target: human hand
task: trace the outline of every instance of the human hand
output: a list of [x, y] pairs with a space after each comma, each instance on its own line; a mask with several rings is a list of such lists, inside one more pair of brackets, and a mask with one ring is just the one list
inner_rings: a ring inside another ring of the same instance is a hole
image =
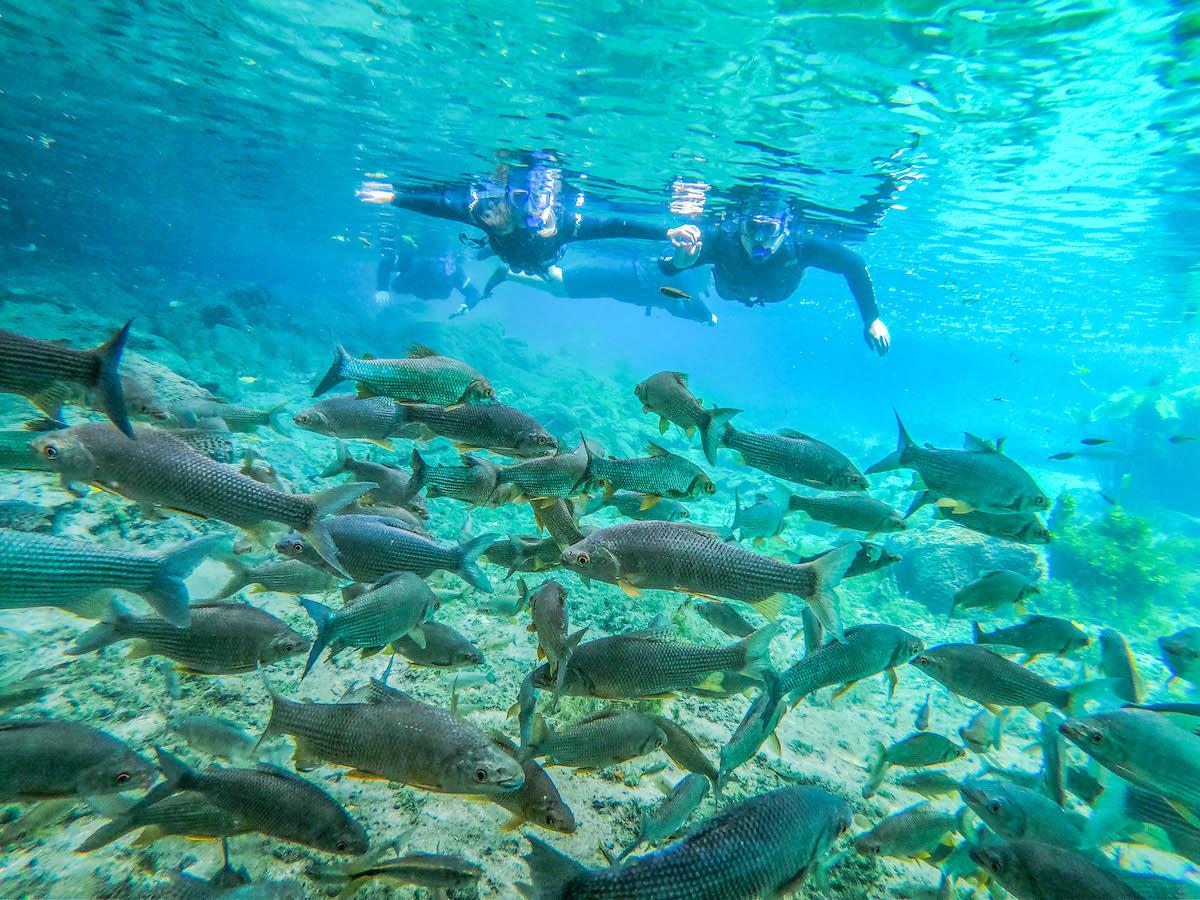
[[667, 230], [667, 237], [675, 247], [674, 260], [679, 267], [683, 267], [695, 259], [702, 249], [702, 236], [699, 228], [695, 225], [687, 224]]
[[890, 349], [891, 341], [890, 333], [887, 327], [878, 317], [866, 327], [864, 337], [869, 347], [881, 356], [886, 355]]
[[374, 304], [378, 307], [386, 306], [390, 301], [390, 292], [386, 290], [379, 290], [374, 293], [373, 298]]
[[378, 182], [364, 182], [356, 192], [356, 196], [361, 202], [375, 204], [390, 204], [395, 197], [395, 193], [391, 184]]

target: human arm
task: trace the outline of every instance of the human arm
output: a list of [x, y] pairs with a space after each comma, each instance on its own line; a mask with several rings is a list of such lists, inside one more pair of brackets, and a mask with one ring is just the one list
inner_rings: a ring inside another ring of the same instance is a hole
[[868, 345], [880, 355], [885, 355], [890, 348], [890, 335], [886, 326], [880, 319], [873, 286], [867, 267], [859, 254], [836, 242], [815, 238], [808, 238], [803, 241], [799, 255], [800, 261], [804, 264], [843, 276], [860, 312], [865, 328], [864, 335]]
[[391, 184], [378, 182], [366, 182], [355, 194], [362, 202], [376, 204], [388, 204], [434, 217], [466, 224], [474, 224], [471, 217], [472, 191], [465, 185], [436, 186], [413, 188], [399, 188]]

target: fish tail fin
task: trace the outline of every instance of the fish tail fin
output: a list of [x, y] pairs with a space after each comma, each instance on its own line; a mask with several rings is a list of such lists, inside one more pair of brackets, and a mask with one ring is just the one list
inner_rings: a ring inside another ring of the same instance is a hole
[[335, 460], [324, 470], [320, 473], [320, 477], [327, 478], [347, 471], [347, 465], [351, 460], [348, 450], [344, 441], [338, 441]]
[[868, 780], [863, 789], [864, 799], [872, 796], [877, 788], [882, 784], [888, 767], [886, 760], [886, 748], [882, 742], [874, 740], [867, 761]]
[[980, 644], [984, 634], [978, 622], [972, 621], [972, 641], [976, 644]]
[[131, 438], [135, 437], [128, 417], [119, 368], [132, 321], [130, 320], [109, 338], [110, 339], [92, 351], [97, 363], [95, 389], [100, 407], [118, 429]]
[[314, 390], [312, 396], [316, 397], [326, 392], [337, 384], [346, 379], [346, 368], [350, 358], [342, 345], [338, 344], [335, 349], [334, 359], [328, 371]]
[[858, 554], [860, 547], [859, 543], [850, 543], [827, 553], [812, 562], [800, 565], [810, 573], [811, 581], [811, 594], [806, 598], [817, 618], [826, 631], [832, 633], [837, 641], [844, 642], [844, 635], [837, 607], [837, 598], [835, 589]]
[[116, 600], [112, 600], [108, 611], [100, 622], [79, 636], [72, 647], [66, 651], [69, 655], [76, 656], [97, 651], [122, 639], [123, 627], [133, 619], [132, 613]]
[[185, 580], [205, 558], [212, 554], [215, 548], [227, 540], [224, 536], [212, 535], [187, 542], [172, 549], [160, 557], [158, 569], [148, 588], [141, 594], [165, 620], [178, 627], [185, 627], [190, 621], [189, 598]]
[[318, 601], [301, 596], [298, 601], [313, 620], [316, 628], [316, 634], [313, 640], [308, 658], [300, 680], [306, 676], [319, 658], [328, 641], [330, 621], [333, 615], [333, 610]]
[[744, 663], [740, 671], [745, 675], [756, 676], [771, 670], [770, 645], [774, 638], [780, 633], [781, 629], [777, 623], [770, 623], [749, 635], [740, 642], [744, 657]]
[[416, 496], [425, 486], [428, 470], [427, 464], [415, 446], [412, 451], [411, 464], [411, 475], [405, 492], [408, 499]]
[[493, 589], [487, 575], [478, 567], [477, 559], [483, 553], [494, 543], [497, 537], [494, 533], [485, 533], [468, 541], [460, 547], [461, 559], [458, 574], [474, 587], [480, 590], [490, 593]]
[[229, 569], [231, 573], [229, 578], [225, 585], [216, 592], [213, 597], [209, 598], [209, 602], [224, 600], [241, 590], [251, 583], [251, 567], [233, 555], [222, 557], [220, 562]]
[[903, 517], [906, 520], [924, 506], [934, 502], [933, 497], [928, 490], [917, 493]]
[[180, 759], [156, 744], [155, 749], [161, 771], [165, 780], [157, 785], [148, 792], [131, 807], [128, 813], [131, 817], [138, 811], [146, 808], [182, 790], [186, 790], [195, 783], [196, 777], [194, 772]]
[[527, 836], [530, 846], [530, 853], [524, 858], [529, 868], [532, 887], [530, 896], [532, 900], [556, 900], [566, 896], [566, 886], [574, 879], [588, 871], [585, 866], [538, 838], [531, 836]]
[[268, 425], [275, 432], [282, 435], [286, 435], [289, 433], [287, 429], [289, 420], [285, 417], [285, 409], [290, 401], [283, 401], [270, 408], [267, 415]]
[[716, 454], [721, 442], [724, 427], [728, 421], [742, 411], [738, 409], [717, 407], [708, 411], [707, 421], [700, 427], [702, 450], [707, 461], [712, 465], [716, 465]]
[[523, 762], [535, 756], [539, 746], [543, 744], [553, 736], [553, 730], [541, 713], [535, 712], [530, 725], [528, 741], [522, 745], [517, 760]]
[[883, 459], [868, 468], [866, 474], [895, 470], [903, 467], [906, 453], [914, 444], [897, 412], [895, 414], [898, 430], [898, 438], [897, 449]]

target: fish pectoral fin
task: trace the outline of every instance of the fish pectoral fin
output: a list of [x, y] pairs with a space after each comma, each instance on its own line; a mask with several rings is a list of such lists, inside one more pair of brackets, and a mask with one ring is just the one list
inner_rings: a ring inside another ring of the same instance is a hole
[[1020, 662], [1021, 665], [1027, 665], [1039, 658], [1041, 654], [1036, 652], [1034, 653], [1027, 653], [1024, 657]]
[[373, 444], [385, 450], [390, 451], [394, 450], [394, 446], [390, 440], [386, 439], [368, 439], [368, 442]]
[[422, 650], [427, 647], [427, 638], [421, 626], [418, 626], [406, 634]]
[[858, 681], [851, 681], [843, 684], [834, 691], [830, 698], [831, 701], [836, 699], [848, 692]]
[[639, 507], [639, 511], [644, 511], [650, 509], [662, 500], [662, 495], [656, 494], [646, 494], [642, 499]]
[[709, 594], [697, 593], [693, 591], [683, 591], [680, 589], [676, 589], [677, 591], [686, 593], [693, 597], [713, 602], [723, 602], [722, 598], [719, 598]]
[[161, 826], [151, 825], [144, 828], [138, 836], [132, 843], [131, 846], [143, 847], [152, 844], [164, 836]]
[[373, 397], [378, 395], [374, 391], [362, 383], [358, 383], [356, 386], [356, 397], [359, 399], [365, 399]]
[[660, 417], [658, 426], [660, 434], [665, 434], [669, 427], [669, 421], [664, 417]]
[[476, 452], [482, 449], [478, 445], [472, 444], [460, 443], [456, 442], [453, 446], [461, 452]]
[[753, 546], [757, 548], [761, 548], [765, 543], [765, 539], [761, 536], [757, 536], [752, 539]]
[[695, 689], [717, 692], [723, 690], [724, 673], [722, 670], [711, 673], [698, 684], [695, 685]]
[[1018, 616], [1024, 617], [1026, 613], [1026, 608], [1025, 603], [1021, 600], [1019, 600], [1014, 603], [1014, 609]]
[[783, 756], [783, 749], [781, 741], [776, 731], [772, 731], [766, 740], [766, 744], [768, 744], [775, 755], [781, 757]]
[[153, 655], [153, 651], [148, 643], [142, 640], [135, 640], [131, 645], [129, 650], [126, 656], [126, 660], [135, 660], [145, 658]]
[[594, 766], [583, 766], [572, 769], [572, 775], [587, 775], [592, 774], [598, 771], [598, 768]]
[[779, 592], [766, 598], [756, 601], [751, 604], [756, 611], [771, 621], [776, 620], [782, 612], [786, 601], [785, 596]]
[[693, 425], [694, 426], [688, 426], [684, 428], [685, 435], [690, 439], [694, 437], [696, 433], [697, 428]]
[[981, 705], [991, 713], [994, 715], [999, 716], [1001, 713], [1001, 707], [994, 704], [982, 703]]
[[502, 833], [510, 833], [521, 827], [526, 821], [525, 817], [515, 812], [500, 828]]
[[939, 508], [956, 515], [961, 515], [972, 512], [975, 508], [959, 500], [952, 498], [942, 498], [936, 501], [935, 505]]
[[641, 596], [641, 591], [627, 579], [623, 577], [618, 577], [616, 583], [625, 594], [632, 598], [636, 598]]
[[1200, 828], [1200, 814], [1180, 801], [1168, 798], [1164, 798], [1171, 807], [1184, 819], [1194, 827]]
[[346, 773], [346, 777], [356, 780], [365, 781], [387, 781], [390, 780], [378, 774], [359, 769], [352, 769]]
[[536, 659], [540, 661], [546, 658], [543, 648], [539, 645], [536, 652]]
[[885, 677], [888, 684], [888, 696], [889, 700], [893, 699], [896, 688], [898, 684], [898, 676], [895, 667], [889, 667], [885, 672]]

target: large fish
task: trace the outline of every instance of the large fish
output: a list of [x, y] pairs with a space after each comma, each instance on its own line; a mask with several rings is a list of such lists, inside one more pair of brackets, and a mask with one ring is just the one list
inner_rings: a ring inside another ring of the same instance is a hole
[[868, 487], [867, 479], [848, 458], [830, 445], [795, 430], [786, 429], [777, 434], [766, 434], [739, 431], [727, 424], [722, 437], [722, 445], [740, 453], [745, 464], [781, 479], [819, 489], [846, 491], [865, 491]]
[[180, 401], [170, 406], [170, 413], [179, 424], [184, 426], [244, 433], [256, 431], [259, 427], [267, 426], [282, 434], [287, 433], [281, 423], [282, 411], [286, 401], [268, 409], [258, 409], [203, 398]]
[[1171, 680], [1178, 678], [1200, 686], [1200, 627], [1189, 627], [1169, 636], [1160, 638], [1158, 642], [1164, 663], [1171, 673]]
[[933, 504], [938, 518], [975, 532], [1027, 545], [1045, 545], [1051, 541], [1053, 536], [1035, 512], [1011, 513], [998, 513], [975, 510], [959, 512], [944, 505], [936, 505], [937, 498], [929, 491], [922, 491], [915, 497], [905, 515], [906, 519], [924, 505]]
[[416, 491], [410, 487], [410, 474], [397, 467], [351, 456], [345, 444], [339, 441], [335, 460], [321, 473], [321, 477], [326, 478], [347, 472], [355, 481], [375, 483], [376, 487], [363, 497], [372, 504], [384, 505], [408, 506]]
[[81, 389], [91, 393], [100, 408], [127, 437], [134, 437], [127, 414], [119, 368], [131, 322], [127, 323], [106, 342], [93, 350], [83, 351], [72, 349], [57, 343], [39, 340], [5, 330], [0, 330], [0, 393], [18, 394], [27, 398], [52, 420], [62, 421], [61, 406]]
[[332, 797], [315, 785], [290, 772], [263, 763], [254, 769], [211, 767], [197, 772], [161, 747], [157, 749], [160, 767], [166, 780], [147, 794], [129, 813], [135, 814], [180, 791], [199, 792], [213, 805], [230, 814], [249, 830], [330, 853], [360, 855], [368, 850], [368, 840], [363, 827]]
[[116, 815], [109, 823], [98, 828], [77, 848], [77, 852], [86, 853], [103, 847], [133, 831], [142, 831], [134, 845], [143, 846], [165, 837], [178, 835], [196, 839], [223, 838], [245, 833], [251, 830], [240, 818], [214, 805], [201, 794], [190, 790], [168, 796], [148, 806], [137, 806]]
[[689, 898], [693, 900], [747, 900], [793, 890], [808, 876], [819, 882], [830, 848], [852, 823], [852, 810], [846, 801], [817, 786], [790, 786], [752, 797], [727, 807], [666, 848], [605, 869], [589, 869], [536, 838], [530, 838], [531, 851], [527, 858], [535, 899], [544, 900], [579, 897], [634, 898]]
[[1048, 653], [1058, 656], [1064, 656], [1088, 646], [1092, 639], [1072, 621], [1040, 615], [1033, 615], [1025, 618], [1022, 622], [990, 632], [984, 632], [977, 623], [972, 623], [973, 641], [977, 644], [1016, 648], [1027, 654], [1021, 663], [1028, 663], [1040, 655]]
[[970, 846], [970, 857], [983, 871], [1019, 900], [1041, 900], [1045, 898], [1078, 897], [1090, 900], [1139, 900], [1143, 896], [1129, 886], [1109, 867], [1101, 867], [1078, 852], [1029, 840]]
[[515, 491], [513, 499], [525, 498], [534, 501], [542, 501], [548, 498], [566, 498], [579, 493], [586, 482], [588, 467], [587, 450], [582, 444], [574, 450], [527, 460], [501, 468], [498, 482], [512, 485]]
[[341, 509], [376, 486], [369, 483], [352, 483], [314, 494], [284, 494], [203, 455], [158, 429], [138, 427], [136, 440], [131, 442], [109, 425], [90, 424], [46, 434], [33, 443], [36, 451], [49, 460], [65, 482], [92, 483], [138, 502], [216, 519], [244, 528], [256, 528], [270, 522], [279, 522], [304, 534], [325, 561], [341, 572], [336, 549], [326, 529], [325, 516]]
[[[321, 523], [323, 535], [330, 543], [329, 555], [320, 554], [327, 562], [331, 557], [355, 581], [373, 583], [396, 572], [413, 572], [423, 578], [437, 571], [453, 572], [480, 590], [491, 592], [490, 582], [474, 560], [496, 539], [492, 534], [481, 535], [459, 546], [445, 546], [415, 533], [390, 519], [361, 515], [345, 515], [330, 518]], [[314, 545], [310, 545], [302, 533], [292, 533], [276, 543], [277, 551], [293, 558], [304, 558], [309, 551], [319, 549]]]
[[554, 454], [558, 446], [557, 440], [543, 426], [530, 416], [512, 407], [497, 403], [488, 403], [445, 407], [427, 404], [410, 405], [406, 411], [410, 421], [420, 424], [436, 435], [447, 438], [463, 450], [486, 449], [504, 456], [530, 458]]
[[226, 539], [219, 536], [204, 537], [180, 545], [164, 553], [130, 552], [50, 535], [0, 530], [0, 609], [20, 609], [46, 605], [56, 606], [78, 614], [99, 617], [108, 607], [108, 600], [99, 593], [107, 589], [120, 589], [142, 596], [172, 626], [183, 626], [189, 622], [189, 598], [184, 579]]
[[1025, 839], [1034, 840], [1068, 849], [1076, 849], [1084, 845], [1085, 822], [1083, 818], [1062, 808], [1042, 792], [1026, 788], [1001, 778], [969, 777], [960, 784], [961, 798], [970, 808], [994, 833], [1007, 840]]
[[651, 629], [579, 643], [565, 664], [565, 674], [556, 680], [556, 671], [547, 664], [534, 671], [534, 686], [541, 688], [557, 688], [567, 695], [617, 699], [663, 696], [679, 691], [720, 689], [725, 671], [757, 675], [770, 666], [770, 643], [779, 631], [777, 626], [769, 625], [746, 638], [721, 647], [713, 647], [681, 641], [674, 629]]
[[953, 692], [990, 708], [1009, 706], [1036, 707], [1045, 704], [1064, 710], [1072, 703], [1072, 690], [1052, 684], [1033, 672], [982, 646], [974, 644], [956, 644], [952, 643], [929, 648], [915, 656], [909, 663], [917, 669], [945, 686]]
[[247, 604], [218, 602], [191, 606], [189, 623], [183, 628], [175, 627], [155, 616], [134, 616], [115, 602], [105, 620], [80, 636], [69, 653], [76, 655], [97, 651], [112, 644], [128, 640], [138, 641], [130, 657], [163, 656], [176, 662], [187, 671], [211, 675], [244, 673], [309, 650], [309, 641], [272, 615]]
[[520, 764], [491, 740], [488, 735], [468, 721], [374, 681], [369, 702], [328, 704], [291, 701], [273, 694], [270, 720], [264, 735], [287, 734], [295, 738], [297, 767], [306, 767], [323, 760], [348, 767], [361, 773], [446, 793], [481, 794], [506, 793], [521, 787], [525, 778]]
[[353, 395], [338, 395], [320, 401], [293, 415], [293, 423], [301, 428], [315, 433], [347, 440], [360, 439], [370, 441], [391, 450], [391, 439], [415, 439], [426, 433], [423, 427], [409, 422], [407, 412], [409, 407], [383, 397], [360, 398]]
[[667, 735], [657, 717], [626, 709], [608, 708], [573, 723], [560, 731], [552, 730], [538, 713], [533, 716], [531, 739], [522, 749], [522, 757], [544, 758], [547, 765], [587, 768], [601, 768], [621, 763], [651, 753], [666, 743]]
[[716, 465], [716, 452], [720, 444], [721, 430], [727, 422], [742, 410], [727, 408], [705, 409], [699, 400], [689, 390], [687, 384], [688, 377], [685, 373], [665, 371], [652, 376], [636, 386], [634, 392], [643, 405], [643, 413], [653, 412], [660, 417], [660, 433], [665, 433], [670, 422], [683, 429], [689, 438], [698, 431], [705, 457], [710, 464]]
[[612, 507], [622, 516], [636, 520], [656, 520], [677, 521], [687, 519], [691, 516], [687, 506], [678, 501], [664, 498], [657, 500], [637, 491], [617, 490], [610, 495], [598, 494], [590, 499], [582, 514], [589, 515], [606, 507]]
[[683, 457], [672, 453], [656, 443], [648, 442], [646, 448], [647, 456], [635, 458], [610, 458], [594, 454], [584, 443], [588, 456], [587, 477], [590, 482], [604, 484], [606, 496], [620, 490], [637, 491], [645, 496], [644, 502], [652, 507], [662, 496], [677, 499], [693, 498], [714, 493], [715, 487], [711, 479], [703, 470]]
[[616, 584], [633, 597], [648, 589], [672, 590], [706, 597], [732, 599], [749, 603], [769, 618], [775, 618], [783, 608], [783, 595], [790, 594], [806, 599], [825, 627], [842, 637], [833, 591], [858, 552], [857, 544], [846, 545], [809, 564], [789, 564], [752, 552], [685, 525], [660, 521], [625, 523], [598, 529], [562, 553], [562, 564], [583, 576]]
[[0, 720], [0, 801], [29, 801], [49, 798], [95, 796], [148, 787], [154, 780], [154, 767], [116, 738], [85, 723], [53, 719], [39, 720], [14, 720]]
[[924, 646], [921, 640], [904, 630], [888, 624], [866, 624], [846, 629], [844, 642], [827, 644], [811, 652], [779, 676], [780, 694], [798, 700], [823, 687], [840, 685], [839, 694], [858, 681], [886, 672], [893, 690], [896, 682], [895, 669], [920, 653]]
[[1025, 470], [995, 447], [967, 435], [967, 444], [970, 449], [958, 450], [923, 447], [913, 442], [897, 414], [899, 437], [897, 450], [869, 468], [866, 473], [871, 474], [905, 468], [915, 470], [919, 482], [939, 506], [961, 514], [975, 510], [994, 513], [1031, 513], [1046, 510], [1050, 501]]
[[490, 383], [478, 372], [464, 362], [440, 355], [427, 347], [414, 344], [403, 359], [353, 358], [340, 345], [336, 346], [334, 362], [313, 393], [314, 397], [322, 395], [343, 380], [355, 381], [361, 396], [378, 396], [400, 401], [437, 404], [460, 404], [494, 399], [495, 393]]
[[483, 653], [467, 637], [448, 625], [427, 620], [421, 627], [422, 644], [417, 643], [411, 635], [404, 635], [392, 641], [392, 649], [416, 665], [443, 668], [455, 668], [480, 665], [484, 662]]

